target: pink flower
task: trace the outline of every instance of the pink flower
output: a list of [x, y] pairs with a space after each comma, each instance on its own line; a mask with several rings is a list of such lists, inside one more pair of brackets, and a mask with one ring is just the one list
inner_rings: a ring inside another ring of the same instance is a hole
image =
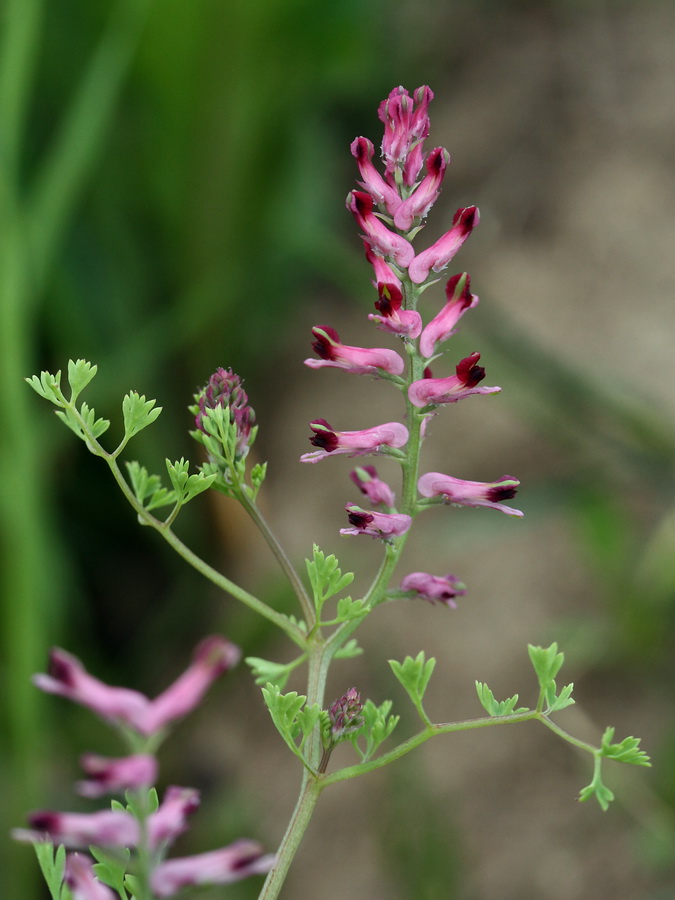
[[407, 428], [396, 421], [360, 431], [337, 432], [323, 419], [316, 419], [309, 424], [314, 433], [310, 440], [313, 445], [320, 448], [318, 451], [304, 454], [300, 457], [300, 461], [314, 463], [330, 455], [345, 454], [356, 456], [374, 453], [386, 453], [389, 448], [399, 448], [405, 445], [409, 437]]
[[210, 684], [223, 672], [235, 665], [240, 656], [239, 648], [223, 638], [215, 636], [203, 640], [194, 651], [192, 664], [169, 688], [153, 700], [134, 690], [109, 686], [89, 674], [77, 658], [58, 648], [54, 648], [51, 653], [48, 673], [33, 676], [33, 682], [44, 691], [62, 696], [91, 709], [104, 719], [127, 726], [146, 737], [158, 732], [171, 722], [183, 716], [197, 706]]
[[148, 836], [150, 847], [154, 849], [163, 844], [171, 843], [188, 828], [187, 819], [198, 809], [200, 800], [198, 791], [192, 788], [169, 786], [165, 792], [163, 800], [156, 812], [148, 817]]
[[353, 527], [339, 530], [342, 535], [367, 535], [385, 540], [395, 536], [400, 536], [408, 531], [412, 523], [411, 517], [404, 514], [387, 514], [374, 511], [367, 511], [356, 505], [347, 503], [346, 508], [350, 522]]
[[499, 510], [509, 515], [518, 517], [523, 516], [522, 511], [503, 505], [502, 501], [514, 497], [520, 484], [518, 480], [506, 475], [497, 481], [490, 483], [484, 483], [459, 479], [437, 472], [431, 472], [422, 476], [418, 482], [418, 489], [421, 495], [426, 498], [440, 498], [445, 502], [468, 507], [486, 507]]
[[114, 810], [104, 810], [91, 813], [73, 813], [42, 810], [31, 813], [27, 818], [32, 831], [21, 831], [13, 833], [15, 837], [22, 840], [49, 840], [55, 844], [62, 844], [69, 848], [85, 848], [92, 844], [99, 846], [135, 847], [139, 839], [139, 829], [138, 822], [130, 813]]
[[423, 86], [416, 90], [412, 99], [404, 87], [400, 86], [391, 91], [388, 97], [379, 105], [378, 116], [385, 126], [382, 144], [382, 155], [385, 160], [387, 176], [392, 176], [396, 168], [403, 170], [405, 185], [412, 186], [415, 182], [423, 162], [422, 143], [429, 133], [428, 106], [434, 95], [429, 87]]
[[255, 874], [266, 874], [274, 863], [275, 857], [271, 855], [263, 855], [259, 844], [249, 840], [239, 840], [224, 848], [188, 857], [170, 859], [158, 865], [151, 876], [151, 887], [155, 896], [159, 898], [171, 897], [183, 888], [189, 886], [209, 884], [229, 884]]
[[401, 583], [401, 590], [408, 592], [415, 592], [419, 597], [429, 601], [433, 604], [442, 603], [449, 607], [456, 608], [455, 597], [466, 594], [465, 585], [453, 575], [435, 576], [421, 572], [414, 572], [404, 577]]
[[115, 900], [117, 895], [108, 887], [99, 881], [94, 875], [91, 860], [76, 853], [68, 855], [66, 865], [64, 881], [66, 886], [70, 888], [74, 900]]
[[414, 250], [411, 243], [403, 237], [389, 230], [379, 218], [373, 213], [373, 200], [369, 194], [355, 190], [347, 196], [347, 207], [353, 214], [358, 225], [363, 231], [362, 238], [368, 242], [376, 253], [391, 259], [402, 268], [408, 268], [414, 257]]
[[307, 366], [317, 369], [323, 367], [336, 367], [355, 374], [379, 374], [378, 369], [393, 375], [400, 375], [404, 368], [404, 361], [395, 351], [383, 348], [367, 349], [345, 345], [340, 342], [338, 333], [332, 328], [328, 326], [316, 326], [311, 330], [315, 340], [311, 346], [321, 359], [308, 359], [304, 361]]
[[375, 305], [381, 315], [370, 314], [369, 319], [378, 322], [378, 328], [387, 332], [413, 339], [418, 337], [422, 329], [422, 320], [418, 311], [401, 309], [403, 301], [400, 281], [382, 257], [374, 253], [366, 242], [365, 244], [367, 260], [374, 266], [376, 279], [375, 284], [379, 295]]
[[431, 270], [438, 272], [443, 270], [465, 242], [479, 221], [479, 211], [474, 205], [470, 207], [458, 209], [453, 218], [453, 224], [452, 228], [427, 249], [418, 254], [409, 264], [408, 274], [412, 282], [416, 284], [421, 284], [427, 279]]
[[83, 796], [93, 798], [112, 793], [123, 793], [128, 789], [149, 788], [157, 781], [157, 760], [149, 754], [139, 754], [113, 759], [91, 754], [85, 754], [80, 761], [82, 767], [89, 780], [76, 783], [76, 790]]
[[485, 376], [485, 371], [483, 367], [476, 365], [481, 356], [477, 351], [459, 362], [456, 368], [456, 375], [438, 379], [430, 378], [422, 379], [412, 383], [408, 390], [408, 396], [411, 403], [417, 407], [421, 408], [431, 405], [452, 403], [464, 398], [473, 394], [488, 394], [501, 391], [501, 387], [476, 387]]
[[426, 162], [427, 174], [408, 199], [403, 202], [396, 210], [394, 216], [394, 223], [397, 229], [408, 232], [412, 227], [415, 219], [425, 217], [439, 195], [441, 186], [450, 157], [449, 153], [443, 148], [436, 148], [430, 152]]
[[181, 718], [198, 706], [206, 692], [216, 678], [236, 665], [241, 657], [241, 652], [236, 645], [219, 636], [210, 636], [201, 641], [194, 651], [192, 663], [173, 684], [148, 704], [149, 708], [138, 729], [141, 733], [147, 735], [155, 733], [177, 719]]
[[356, 158], [362, 180], [360, 184], [370, 195], [378, 206], [384, 206], [392, 217], [403, 202], [395, 188], [388, 184], [372, 163], [374, 148], [372, 142], [364, 137], [358, 137], [352, 143], [350, 148], [353, 156]]
[[422, 356], [427, 359], [433, 356], [436, 343], [443, 341], [455, 333], [457, 323], [466, 311], [473, 308], [478, 304], [479, 297], [470, 293], [470, 277], [466, 272], [450, 277], [445, 289], [448, 301], [443, 308], [428, 324], [423, 330], [419, 344], [419, 349]]
[[389, 508], [393, 508], [395, 504], [395, 496], [390, 486], [380, 479], [374, 466], [368, 465], [369, 466], [358, 467], [350, 473], [350, 478], [359, 489], [369, 500], [373, 505], [381, 505]]

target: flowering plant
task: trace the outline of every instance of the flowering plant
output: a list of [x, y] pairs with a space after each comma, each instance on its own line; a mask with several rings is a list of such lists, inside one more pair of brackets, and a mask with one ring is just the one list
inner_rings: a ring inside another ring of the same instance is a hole
[[[445, 286], [445, 303], [426, 323], [418, 307], [423, 294], [438, 281], [480, 220], [476, 206], [458, 209], [447, 233], [418, 253], [412, 244], [439, 194], [450, 158], [445, 148], [425, 149], [432, 91], [424, 86], [411, 95], [399, 86], [381, 103], [383, 174], [375, 167], [373, 143], [361, 136], [350, 145], [362, 180], [346, 200], [359, 228], [378, 294], [371, 320], [400, 348], [360, 348], [343, 343], [334, 327], [320, 324], [312, 328], [314, 357], [304, 361], [309, 368], [331, 367], [387, 382], [403, 401], [402, 421], [384, 422], [359, 431], [337, 430], [323, 417], [310, 422], [312, 449], [300, 461], [315, 464], [335, 456], [391, 458], [401, 469], [400, 499], [372, 464], [359, 460], [350, 477], [364, 507], [348, 499], [346, 536], [368, 536], [380, 545], [381, 562], [367, 591], [355, 599], [345, 593], [354, 575], [342, 572], [336, 557], [315, 546], [303, 580], [255, 502], [266, 476], [266, 464], [249, 467], [248, 454], [256, 435], [255, 416], [238, 374], [219, 368], [190, 407], [197, 425], [192, 434], [208, 458], [191, 475], [185, 459], [166, 463], [170, 486], [137, 462], [128, 462], [126, 475], [117, 461], [131, 439], [160, 415], [154, 402], [132, 391], [122, 401], [124, 436], [116, 449], [106, 450], [99, 440], [110, 424], [77, 398], [96, 374], [96, 367], [83, 360], [68, 363], [69, 396], [61, 390], [61, 375], [45, 372], [28, 380], [37, 393], [57, 406], [57, 415], [105, 462], [142, 523], [156, 530], [184, 559], [218, 587], [278, 627], [299, 650], [295, 659], [284, 664], [250, 655], [247, 659], [279, 735], [302, 766], [302, 786], [287, 830], [274, 856], [247, 840], [191, 857], [166, 859], [167, 850], [199, 803], [191, 788], [168, 787], [160, 804], [154, 786], [157, 775], [156, 752], [172, 722], [193, 710], [215, 678], [238, 661], [240, 651], [222, 637], [207, 638], [196, 650], [192, 664], [173, 685], [152, 701], [132, 689], [105, 686], [64, 650], [52, 651], [48, 674], [35, 676], [36, 686], [84, 705], [118, 729], [130, 755], [115, 760], [87, 755], [82, 764], [88, 779], [77, 787], [87, 798], [122, 792], [127, 801], [93, 813], [35, 812], [29, 818], [30, 829], [16, 836], [34, 842], [53, 899], [96, 900], [171, 897], [190, 884], [225, 883], [249, 875], [267, 873], [259, 898], [277, 897], [320, 795], [330, 785], [366, 774], [398, 759], [434, 736], [472, 729], [537, 721], [594, 758], [593, 778], [579, 799], [594, 797], [605, 810], [614, 796], [601, 779], [604, 758], [640, 765], [650, 765], [636, 738], [614, 742], [614, 729], [607, 728], [598, 747], [575, 738], [559, 726], [551, 716], [573, 703], [572, 684], [557, 687], [563, 656], [556, 645], [528, 648], [539, 691], [533, 706], [518, 706], [518, 694], [499, 701], [487, 684], [475, 683], [485, 715], [465, 721], [434, 723], [424, 709], [424, 696], [436, 663], [423, 652], [389, 664], [421, 719], [421, 729], [412, 737], [381, 752], [400, 720], [389, 701], [363, 700], [355, 686], [327, 705], [324, 692], [330, 665], [360, 652], [353, 634], [379, 605], [398, 598], [454, 608], [467, 589], [457, 575], [412, 571], [392, 581], [415, 518], [431, 506], [486, 507], [518, 519], [524, 513], [506, 503], [515, 496], [520, 482], [509, 474], [483, 483], [440, 472], [421, 472], [421, 449], [441, 408], [471, 396], [496, 394], [501, 388], [482, 386], [486, 374], [477, 351], [454, 363], [454, 374], [436, 376], [429, 367], [443, 361], [444, 345], [455, 332], [462, 316], [478, 304], [467, 273], [452, 274]], [[208, 488], [219, 491], [241, 504], [267, 540], [297, 598], [299, 616], [284, 615], [204, 562], [174, 533], [173, 526], [183, 506]], [[330, 771], [331, 753], [343, 741], [354, 747], [355, 763]], [[307, 692], [283, 692], [292, 671], [307, 665]], [[95, 862], [77, 853], [63, 850], [91, 850]]]

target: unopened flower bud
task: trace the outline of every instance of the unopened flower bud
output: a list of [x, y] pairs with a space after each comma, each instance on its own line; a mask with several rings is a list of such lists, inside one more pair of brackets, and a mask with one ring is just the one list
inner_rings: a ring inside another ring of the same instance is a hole
[[204, 433], [208, 433], [204, 423], [204, 415], [207, 410], [225, 406], [229, 411], [230, 421], [236, 425], [237, 433], [236, 452], [239, 457], [246, 457], [251, 441], [251, 432], [255, 422], [255, 413], [249, 405], [248, 394], [243, 390], [241, 378], [230, 369], [218, 368], [210, 378], [206, 386], [196, 398], [200, 409], [195, 418], [197, 428]]

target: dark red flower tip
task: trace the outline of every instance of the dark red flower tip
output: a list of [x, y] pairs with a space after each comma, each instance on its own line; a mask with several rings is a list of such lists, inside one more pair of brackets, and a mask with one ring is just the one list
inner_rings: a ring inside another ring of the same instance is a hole
[[472, 298], [470, 287], [470, 276], [466, 273], [458, 273], [450, 278], [447, 283], [445, 289], [446, 296], [449, 302], [454, 298], [458, 282], [464, 277], [466, 280], [459, 299], [457, 302], [461, 304], [460, 308], [464, 309], [471, 304]]
[[388, 317], [400, 309], [403, 301], [401, 290], [394, 283], [378, 283], [378, 299], [374, 304], [377, 310], [384, 316]]
[[374, 520], [374, 516], [366, 511], [359, 511], [353, 510], [348, 513], [348, 519], [351, 525], [358, 528], [364, 528]]
[[456, 212], [453, 218], [452, 223], [453, 226], [459, 225], [461, 228], [463, 233], [466, 234], [472, 230], [477, 222], [478, 212], [477, 207], [473, 206], [466, 208], [459, 208]]
[[316, 340], [312, 344], [312, 349], [321, 359], [332, 360], [334, 356], [334, 352], [333, 343], [340, 343], [339, 335], [336, 330], [329, 326], [320, 325], [312, 328], [312, 333]]
[[488, 489], [486, 498], [492, 502], [498, 502], [502, 500], [512, 499], [517, 493], [517, 488], [508, 486], [499, 486]]
[[457, 376], [462, 383], [468, 387], [474, 387], [485, 378], [485, 369], [476, 364], [480, 358], [480, 353], [475, 352], [470, 355], [459, 362], [456, 367], [456, 372]]

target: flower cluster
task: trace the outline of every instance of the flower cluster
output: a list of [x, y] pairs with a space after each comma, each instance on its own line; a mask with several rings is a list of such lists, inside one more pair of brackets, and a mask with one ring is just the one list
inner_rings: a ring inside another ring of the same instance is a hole
[[[369, 535], [390, 544], [404, 540], [416, 513], [435, 503], [490, 507], [517, 517], [523, 513], [501, 502], [514, 496], [519, 482], [508, 475], [491, 484], [468, 481], [433, 472], [418, 476], [419, 448], [431, 416], [440, 408], [474, 395], [499, 393], [500, 387], [482, 385], [486, 370], [479, 364], [480, 354], [476, 351], [455, 363], [454, 374], [435, 378], [429, 368], [440, 348], [455, 332], [462, 316], [477, 305], [479, 298], [471, 292], [470, 276], [464, 272], [452, 275], [445, 286], [446, 302], [425, 326], [417, 305], [423, 291], [438, 279], [480, 221], [476, 206], [457, 209], [448, 231], [427, 248], [417, 253], [412, 243], [440, 192], [451, 156], [442, 146], [426, 151], [424, 145], [429, 132], [428, 108], [434, 93], [424, 85], [411, 95], [402, 87], [395, 88], [378, 108], [384, 131], [381, 149], [384, 172], [374, 164], [374, 146], [368, 138], [358, 136], [350, 146], [360, 174], [359, 189], [349, 193], [346, 204], [357, 222], [377, 291], [376, 312], [368, 317], [381, 329], [401, 340], [405, 354], [382, 348], [362, 348], [343, 344], [334, 328], [324, 325], [313, 327], [313, 349], [319, 358], [304, 360], [310, 368], [333, 367], [390, 381], [402, 393], [406, 404], [406, 423], [391, 422], [359, 431], [336, 431], [324, 418], [311, 421], [311, 443], [319, 450], [302, 455], [301, 461], [313, 463], [339, 454], [388, 456], [399, 461], [403, 471], [403, 505], [397, 510], [393, 492], [373, 466], [358, 467], [350, 477], [374, 508], [364, 509], [352, 502], [345, 505], [351, 527], [340, 529], [344, 535]], [[465, 592], [462, 584], [452, 575], [436, 576], [412, 572], [401, 585], [403, 593], [454, 606], [453, 598]]]
[[[215, 678], [238, 663], [241, 651], [226, 639], [212, 635], [197, 646], [190, 667], [168, 688], [153, 700], [136, 691], [108, 685], [89, 674], [78, 659], [58, 648], [52, 649], [47, 673], [34, 676], [34, 683], [46, 692], [60, 695], [88, 708], [104, 720], [114, 725], [136, 751], [122, 758], [107, 758], [87, 753], [80, 761], [87, 780], [76, 783], [76, 790], [84, 797], [96, 798], [108, 794], [122, 794], [129, 801], [126, 810], [121, 804], [91, 813], [38, 810], [28, 816], [30, 829], [18, 829], [13, 834], [19, 840], [50, 841], [76, 852], [93, 846], [115, 851], [135, 850], [139, 860], [145, 860], [145, 872], [130, 870], [137, 877], [146, 877], [154, 897], [171, 897], [187, 885], [226, 884], [254, 874], [266, 874], [274, 860], [257, 843], [242, 839], [224, 848], [184, 858], [164, 859], [168, 848], [188, 827], [188, 819], [199, 807], [199, 792], [191, 788], [168, 786], [161, 804], [153, 801], [158, 768], [154, 752], [167, 727], [196, 707]], [[67, 858], [64, 880], [76, 900], [111, 900], [118, 895], [97, 878], [96, 868], [89, 858], [73, 851]]]

